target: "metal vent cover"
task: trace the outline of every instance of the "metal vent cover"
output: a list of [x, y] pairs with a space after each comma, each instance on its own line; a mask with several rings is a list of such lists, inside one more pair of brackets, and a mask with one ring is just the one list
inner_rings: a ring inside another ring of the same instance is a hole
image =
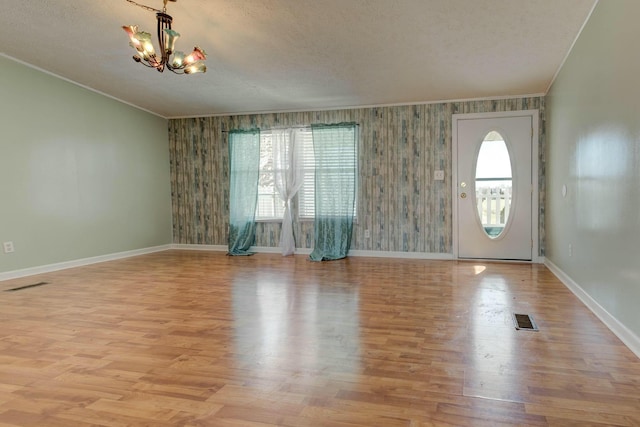
[[513, 316], [516, 330], [520, 330], [537, 331], [539, 330], [532, 316], [528, 314], [520, 314], [514, 313]]
[[21, 286], [9, 289], [4, 290], [4, 292], [13, 292], [22, 290], [26, 289], [40, 286], [49, 284], [49, 282], [38, 282], [38, 283]]

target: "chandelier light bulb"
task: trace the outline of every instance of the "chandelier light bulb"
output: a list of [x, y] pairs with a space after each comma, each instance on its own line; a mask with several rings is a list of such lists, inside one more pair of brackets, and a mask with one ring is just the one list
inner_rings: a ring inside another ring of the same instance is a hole
[[165, 47], [166, 50], [169, 54], [174, 52], [176, 40], [180, 37], [179, 33], [171, 29], [165, 29], [164, 31], [166, 36]]
[[185, 74], [189, 74], [202, 73], [206, 72], [206, 66], [203, 62], [199, 61], [187, 66], [184, 70]]
[[184, 59], [184, 64], [187, 65], [193, 64], [194, 62], [201, 61], [205, 59], [206, 59], [206, 53], [200, 48], [196, 46], [192, 52]]
[[140, 51], [141, 47], [139, 42], [135, 35], [138, 31], [138, 27], [135, 25], [133, 26], [124, 26], [122, 27], [129, 36], [130, 38], [130, 45], [137, 50]]

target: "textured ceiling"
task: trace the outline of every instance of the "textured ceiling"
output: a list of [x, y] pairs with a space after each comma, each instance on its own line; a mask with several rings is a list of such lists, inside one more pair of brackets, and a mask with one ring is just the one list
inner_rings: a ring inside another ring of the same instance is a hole
[[[189, 0], [168, 3], [168, 13], [173, 16], [173, 28], [182, 34], [176, 48], [189, 52], [196, 44], [208, 52], [206, 74], [183, 76], [152, 70], [135, 63], [122, 26], [134, 24], [155, 35], [155, 14], [122, 0], [0, 0], [0, 47], [6, 55], [165, 117], [178, 117], [251, 112], [289, 111], [544, 94], [597, 0]], [[162, 0], [138, 0], [160, 10]]]

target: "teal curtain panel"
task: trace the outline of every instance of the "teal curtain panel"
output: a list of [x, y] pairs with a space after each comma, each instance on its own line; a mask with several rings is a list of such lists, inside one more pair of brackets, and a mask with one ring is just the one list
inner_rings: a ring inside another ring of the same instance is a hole
[[234, 130], [229, 132], [230, 180], [230, 206], [228, 254], [235, 256], [251, 255], [250, 248], [255, 242], [256, 227], [255, 216], [257, 203], [260, 153], [260, 133], [259, 128], [245, 131]]
[[313, 125], [312, 130], [315, 161], [315, 208], [314, 231], [314, 248], [310, 256], [313, 261], [333, 260], [345, 258], [350, 248], [355, 214], [357, 163], [357, 126], [353, 123], [343, 123], [332, 125]]

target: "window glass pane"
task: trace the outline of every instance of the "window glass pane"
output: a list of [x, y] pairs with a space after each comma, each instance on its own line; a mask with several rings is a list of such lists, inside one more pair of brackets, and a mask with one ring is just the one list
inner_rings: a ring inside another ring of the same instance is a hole
[[484, 231], [490, 238], [496, 238], [503, 232], [509, 218], [512, 196], [512, 176], [510, 156], [508, 149], [501, 134], [492, 130], [484, 139], [479, 151], [476, 167], [476, 177], [475, 181], [477, 212]]
[[267, 132], [261, 132], [260, 151], [260, 171], [258, 183], [258, 200], [256, 214], [256, 220], [277, 219], [282, 219], [284, 212], [284, 203], [276, 192], [275, 183], [273, 145], [271, 133]]
[[310, 129], [306, 129], [301, 133], [302, 139], [302, 147], [303, 153], [302, 158], [303, 162], [304, 178], [303, 183], [298, 192], [298, 214], [300, 218], [313, 218], [315, 211], [315, 198], [314, 194], [315, 188], [315, 159], [314, 155], [312, 133]]
[[[305, 134], [304, 142], [303, 157], [305, 176], [304, 182], [298, 194], [298, 212], [300, 218], [313, 218], [315, 214], [315, 162], [312, 132], [310, 128]], [[355, 186], [357, 195], [357, 141], [355, 147], [348, 148], [339, 141], [335, 141], [335, 145], [328, 153], [325, 148], [326, 156], [323, 173], [324, 177], [332, 177], [337, 180], [346, 179], [353, 179], [353, 170], [356, 169], [356, 181], [351, 185]], [[341, 214], [339, 211], [335, 214]]]

